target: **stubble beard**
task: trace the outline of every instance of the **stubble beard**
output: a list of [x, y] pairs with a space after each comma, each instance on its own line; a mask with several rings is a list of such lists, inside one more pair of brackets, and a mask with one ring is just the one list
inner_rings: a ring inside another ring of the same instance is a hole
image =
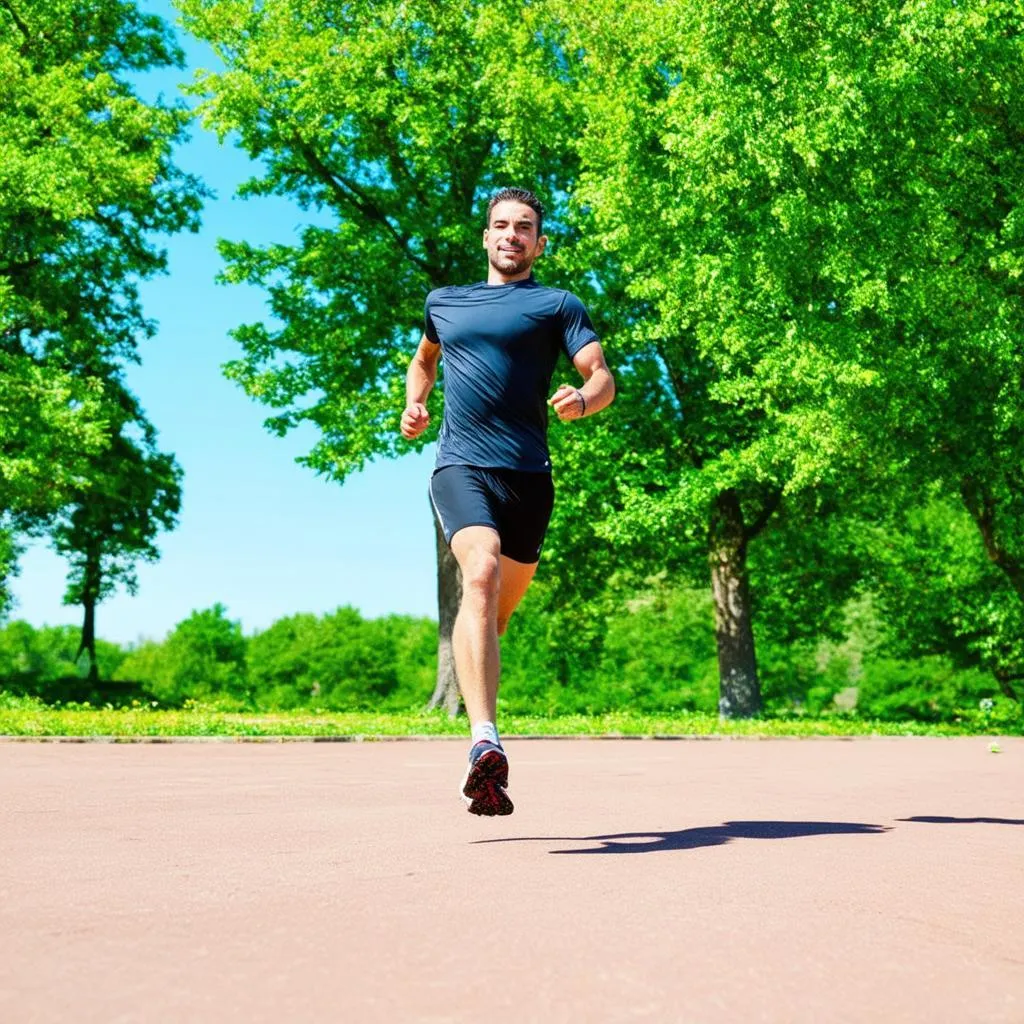
[[533, 259], [524, 252], [517, 256], [505, 255], [497, 253], [489, 253], [489, 261], [492, 267], [499, 272], [506, 275], [517, 275], [529, 269], [532, 265]]

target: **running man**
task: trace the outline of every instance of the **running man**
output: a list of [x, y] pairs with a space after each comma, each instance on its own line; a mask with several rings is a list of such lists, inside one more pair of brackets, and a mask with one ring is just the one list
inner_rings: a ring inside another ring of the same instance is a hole
[[[500, 669], [499, 640], [535, 573], [554, 498], [547, 440], [548, 404], [563, 422], [592, 415], [612, 403], [615, 385], [584, 304], [572, 293], [540, 285], [532, 276], [532, 266], [545, 249], [542, 205], [530, 191], [509, 187], [490, 199], [483, 243], [489, 260], [487, 282], [434, 289], [426, 299], [425, 332], [407, 370], [406, 407], [401, 417], [401, 433], [410, 440], [428, 427], [427, 397], [435, 383], [440, 359], [445, 363], [445, 407], [430, 494], [444, 535], [461, 569], [463, 594], [452, 637], [457, 676], [472, 730], [472, 745], [461, 793], [471, 814], [509, 815], [514, 807], [507, 793], [508, 763], [495, 725]], [[547, 398], [559, 353], [565, 352], [583, 379], [580, 387], [562, 384]]]

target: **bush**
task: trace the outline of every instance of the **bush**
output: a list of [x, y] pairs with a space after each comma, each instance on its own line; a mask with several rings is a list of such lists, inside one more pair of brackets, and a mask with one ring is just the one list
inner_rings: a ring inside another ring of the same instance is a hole
[[857, 712], [866, 716], [895, 721], [910, 720], [929, 722], [950, 721], [978, 708], [982, 700], [991, 700], [999, 695], [998, 687], [991, 675], [976, 669], [958, 670], [945, 658], [933, 656], [914, 660], [881, 659], [866, 663], [858, 691]]
[[[117, 683], [102, 682], [94, 686], [88, 682], [86, 659], [75, 660], [81, 638], [81, 631], [75, 626], [42, 627], [38, 629], [23, 621], [13, 621], [0, 630], [0, 684], [12, 693], [36, 696], [47, 702], [85, 701], [115, 704], [145, 695], [141, 689]], [[99, 639], [95, 645], [102, 679], [110, 680], [123, 660], [125, 654], [117, 645]]]
[[163, 643], [147, 642], [129, 652], [115, 674], [118, 680], [137, 680], [163, 704], [178, 705], [189, 699], [216, 702], [225, 707], [242, 707], [249, 704], [246, 670], [246, 642], [239, 623], [228, 619], [225, 607], [219, 603], [208, 609], [194, 612], [176, 626]]
[[606, 635], [595, 668], [577, 662], [564, 685], [557, 680], [555, 652], [561, 638], [549, 636], [548, 622], [529, 595], [511, 621], [502, 652], [503, 674], [501, 705], [504, 711], [523, 714], [598, 713], [617, 711], [716, 710], [718, 697], [717, 665], [709, 596], [703, 591], [654, 585], [648, 591], [622, 602], [608, 618]]
[[432, 689], [437, 626], [429, 620], [398, 616], [365, 621], [353, 608], [345, 607], [321, 618], [306, 613], [279, 620], [249, 641], [248, 673], [254, 701], [260, 708], [281, 710], [312, 705], [334, 710], [404, 708], [426, 703]]

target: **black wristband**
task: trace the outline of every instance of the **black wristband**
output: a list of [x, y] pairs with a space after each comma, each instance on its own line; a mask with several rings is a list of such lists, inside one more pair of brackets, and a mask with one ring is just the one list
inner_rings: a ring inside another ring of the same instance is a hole
[[586, 408], [586, 403], [585, 398], [582, 393], [579, 389], [575, 389], [576, 393], [580, 400], [582, 408], [581, 409], [581, 417], [585, 416]]

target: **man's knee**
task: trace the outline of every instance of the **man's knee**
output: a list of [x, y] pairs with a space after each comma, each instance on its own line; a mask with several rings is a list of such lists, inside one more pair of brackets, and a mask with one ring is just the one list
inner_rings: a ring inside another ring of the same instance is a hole
[[486, 550], [474, 550], [469, 553], [461, 567], [463, 592], [494, 599], [497, 595], [500, 579], [500, 565], [498, 555]]

